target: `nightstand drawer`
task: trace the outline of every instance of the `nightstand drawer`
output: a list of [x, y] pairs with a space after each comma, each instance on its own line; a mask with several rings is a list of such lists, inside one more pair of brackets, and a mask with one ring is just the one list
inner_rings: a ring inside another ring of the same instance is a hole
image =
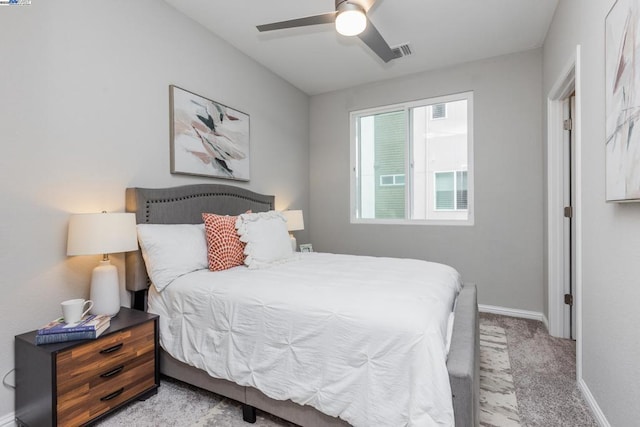
[[70, 385], [68, 383], [82, 382], [84, 379], [99, 373], [101, 374], [109, 369], [148, 352], [154, 352], [154, 324], [149, 322], [117, 333], [105, 336], [94, 341], [58, 354], [56, 363], [58, 388], [63, 388]]
[[58, 425], [81, 425], [113, 408], [153, 386], [155, 382], [155, 360], [152, 352], [142, 357], [134, 360], [115, 376], [105, 379], [98, 376], [58, 396], [57, 413], [57, 418]]
[[[139, 366], [148, 366], [150, 361], [154, 363], [154, 351], [144, 353], [138, 357], [130, 359], [121, 363], [99, 369], [92, 370], [81, 375], [71, 375], [64, 381], [59, 378], [64, 375], [58, 374], [57, 398], [58, 402], [58, 409], [65, 405], [68, 400], [79, 398], [97, 389], [103, 390], [103, 388], [112, 389], [117, 389], [124, 385], [128, 385], [128, 379], [130, 378], [132, 371], [139, 372]], [[151, 373], [153, 373], [153, 366], [151, 366]]]

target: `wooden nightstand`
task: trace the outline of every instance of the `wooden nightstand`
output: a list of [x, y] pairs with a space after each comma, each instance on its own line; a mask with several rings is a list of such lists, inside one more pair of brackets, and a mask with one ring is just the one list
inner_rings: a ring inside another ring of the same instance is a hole
[[123, 307], [111, 321], [110, 327], [96, 340], [83, 340], [35, 346], [36, 330], [15, 337], [15, 349], [16, 381], [15, 404], [16, 421], [19, 425], [34, 426], [78, 426], [97, 420], [117, 408], [135, 399], [144, 399], [156, 393], [159, 383], [158, 316]]

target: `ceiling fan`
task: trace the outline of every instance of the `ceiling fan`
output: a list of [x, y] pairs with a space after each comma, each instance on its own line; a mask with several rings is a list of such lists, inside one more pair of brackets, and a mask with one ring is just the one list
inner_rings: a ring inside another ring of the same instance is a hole
[[260, 32], [329, 23], [335, 23], [337, 32], [346, 36], [357, 36], [375, 53], [386, 63], [393, 59], [401, 57], [402, 53], [391, 48], [368, 18], [367, 13], [376, 0], [335, 0], [335, 11], [323, 14], [266, 24], [256, 26]]

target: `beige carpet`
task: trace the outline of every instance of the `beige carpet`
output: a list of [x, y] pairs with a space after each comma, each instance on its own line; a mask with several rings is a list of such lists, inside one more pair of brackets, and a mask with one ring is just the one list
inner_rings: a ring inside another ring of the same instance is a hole
[[482, 313], [481, 318], [481, 326], [500, 326], [505, 330], [509, 351], [511, 368], [517, 399], [520, 422], [524, 426], [548, 427], [552, 426], [573, 427], [598, 427], [576, 384], [576, 355], [575, 342], [571, 340], [551, 337], [542, 323], [538, 321], [488, 314]]

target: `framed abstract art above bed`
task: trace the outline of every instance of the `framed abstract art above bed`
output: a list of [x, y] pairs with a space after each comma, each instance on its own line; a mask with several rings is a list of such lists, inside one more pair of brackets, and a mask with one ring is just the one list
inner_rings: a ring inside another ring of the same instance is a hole
[[250, 128], [249, 115], [217, 102], [171, 84], [170, 89], [170, 130], [171, 152], [171, 173], [194, 175], [245, 181], [250, 180]]
[[640, 201], [640, 125], [640, 59], [640, 6], [637, 0], [618, 0], [607, 15], [605, 26], [605, 54], [606, 129], [606, 201]]

